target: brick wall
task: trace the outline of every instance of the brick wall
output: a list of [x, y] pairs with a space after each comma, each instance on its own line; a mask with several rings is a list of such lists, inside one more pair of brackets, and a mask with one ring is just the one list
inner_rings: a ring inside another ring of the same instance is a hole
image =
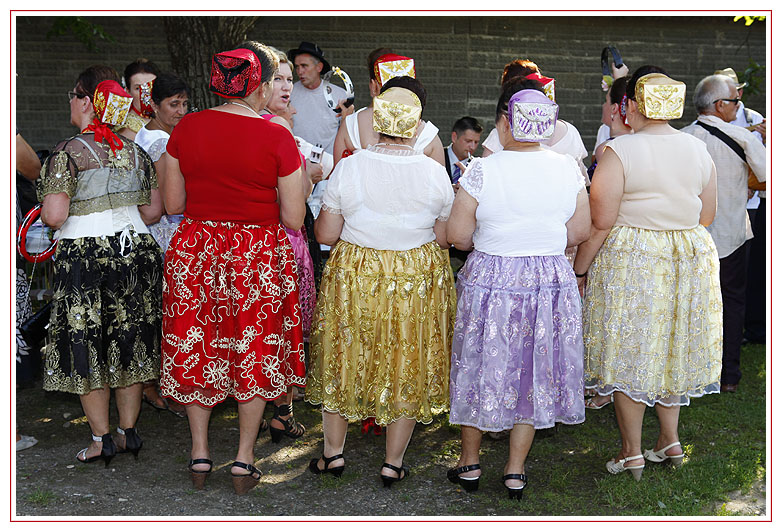
[[[649, 63], [665, 67], [673, 77], [688, 84], [688, 102], [683, 119], [672, 123], [680, 128], [696, 116], [690, 99], [697, 80], [719, 68], [746, 69], [749, 56], [762, 65], [766, 60], [766, 24], [757, 22], [750, 27], [732, 21], [732, 17], [624, 17], [602, 16], [578, 17], [446, 17], [442, 16], [394, 17], [330, 16], [326, 17], [262, 17], [248, 36], [286, 51], [306, 39], [322, 46], [330, 62], [347, 70], [356, 86], [358, 107], [368, 104], [366, 54], [381, 45], [415, 58], [418, 76], [429, 92], [429, 102], [423, 116], [440, 127], [444, 144], [449, 143], [451, 124], [462, 115], [473, 115], [485, 125], [484, 137], [492, 127], [502, 65], [517, 57], [534, 59], [544, 74], [557, 78], [557, 100], [561, 106], [560, 117], [576, 125], [589, 152], [593, 147], [604, 94], [600, 89], [600, 52], [608, 43], [617, 47], [631, 69]], [[16, 19], [17, 95], [17, 119], [20, 130], [36, 149], [46, 148], [75, 132], [70, 123], [66, 92], [71, 89], [79, 72], [89, 64], [106, 63], [120, 70], [139, 55], [151, 59], [164, 69], [171, 68], [162, 20], [156, 16], [129, 17], [88, 17], [116, 39], [116, 43], [99, 43], [99, 51], [93, 53], [70, 36], [45, 37], [52, 23], [52, 17], [21, 17]], [[746, 98], [747, 104], [765, 115], [765, 94]]]

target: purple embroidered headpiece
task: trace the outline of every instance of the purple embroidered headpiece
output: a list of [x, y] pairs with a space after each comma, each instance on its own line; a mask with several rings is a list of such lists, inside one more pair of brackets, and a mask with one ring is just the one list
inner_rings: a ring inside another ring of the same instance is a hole
[[558, 105], [552, 102], [543, 92], [533, 89], [524, 89], [514, 94], [511, 98], [508, 105], [508, 115], [512, 137], [518, 142], [538, 142], [548, 139], [553, 135], [558, 115]]

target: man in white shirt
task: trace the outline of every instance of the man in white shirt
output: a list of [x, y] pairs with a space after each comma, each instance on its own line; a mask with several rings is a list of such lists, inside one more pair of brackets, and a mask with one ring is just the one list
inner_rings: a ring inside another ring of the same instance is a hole
[[456, 184], [461, 176], [472, 155], [478, 146], [483, 128], [475, 118], [466, 116], [456, 121], [453, 126], [451, 135], [452, 143], [446, 148], [446, 169], [451, 180], [452, 184]]
[[695, 88], [694, 101], [699, 114], [697, 121], [681, 130], [704, 141], [716, 167], [717, 173], [718, 207], [714, 221], [708, 228], [717, 248], [720, 260], [720, 280], [723, 299], [723, 363], [721, 383], [722, 391], [735, 392], [741, 376], [739, 361], [743, 332], [746, 296], [746, 241], [753, 237], [746, 209], [747, 186], [750, 169], [761, 183], [766, 181], [766, 150], [762, 143], [747, 129], [729, 124], [736, 118], [740, 102], [736, 86], [728, 76], [712, 75], [701, 80]]
[[288, 51], [288, 57], [293, 63], [299, 80], [293, 86], [290, 98], [291, 104], [297, 109], [297, 116], [293, 126], [294, 135], [302, 138], [314, 145], [322, 147], [325, 152], [333, 154], [333, 147], [342, 114], [345, 109], [343, 105], [347, 98], [345, 89], [329, 84], [334, 100], [340, 103], [340, 107], [334, 110], [329, 107], [326, 100], [321, 76], [331, 68], [319, 46], [309, 42], [301, 42], [298, 48]]
[[[749, 246], [749, 254], [744, 338], [747, 342], [758, 343], [765, 343], [766, 307], [765, 297], [766, 293], [765, 279], [766, 273], [765, 249], [766, 243], [765, 233], [766, 219], [765, 191], [759, 191], [754, 193], [748, 202], [747, 207], [754, 237]], [[766, 126], [764, 117], [756, 111], [745, 107], [743, 102], [739, 102], [736, 119], [731, 124], [749, 129], [765, 146], [765, 132]], [[740, 83], [735, 71], [731, 68], [725, 68], [714, 73], [729, 76], [737, 89], [740, 99], [743, 95], [743, 90], [747, 83]]]

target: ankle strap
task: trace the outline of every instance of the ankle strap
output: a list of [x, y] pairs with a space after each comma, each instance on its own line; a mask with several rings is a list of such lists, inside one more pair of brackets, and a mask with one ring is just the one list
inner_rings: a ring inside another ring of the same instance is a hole
[[279, 406], [275, 405], [274, 408], [274, 415], [277, 416], [286, 416], [291, 414], [292, 412], [290, 405], [286, 404], [284, 404]]
[[635, 456], [630, 457], [626, 457], [623, 459], [619, 461], [622, 463], [624, 463], [628, 461], [631, 461], [644, 458], [643, 454]]
[[97, 442], [101, 442], [103, 441], [103, 437], [101, 436], [96, 436], [95, 434], [91, 434], [92, 438], [93, 441]]
[[332, 462], [339, 459], [343, 458], [343, 454], [337, 454], [328, 458], [324, 456], [326, 455], [322, 455], [322, 458], [326, 467]]
[[656, 452], [664, 452], [676, 446], [680, 446], [681, 445], [679, 441], [676, 441]]
[[473, 464], [469, 465], [463, 466], [456, 468], [456, 473], [459, 474], [471, 471], [480, 469], [480, 465], [478, 464]]
[[256, 468], [251, 464], [248, 464], [237, 461], [233, 461], [232, 467], [237, 467], [242, 468], [247, 470], [252, 474], [256, 474], [256, 473], [260, 476], [263, 474]]
[[527, 482], [527, 478], [526, 474], [522, 474], [510, 473], [512, 474], [507, 474], [502, 477], [503, 482], [504, 481], [509, 480], [520, 480], [526, 483]]
[[398, 467], [388, 463], [383, 463], [382, 467], [380, 468], [387, 468], [392, 470], [401, 475], [403, 471], [403, 466]]

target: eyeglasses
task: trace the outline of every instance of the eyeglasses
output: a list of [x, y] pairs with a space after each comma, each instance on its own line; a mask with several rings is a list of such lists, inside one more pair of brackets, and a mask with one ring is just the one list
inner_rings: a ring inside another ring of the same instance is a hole
[[713, 101], [712, 104], [716, 103], [720, 101], [731, 102], [735, 105], [739, 105], [738, 104], [741, 100], [741, 98], [728, 99], [722, 98], [723, 99], [718, 99]]
[[67, 91], [68, 96], [68, 100], [70, 101], [75, 97], [79, 98], [80, 99], [88, 96], [88, 95], [72, 91]]

